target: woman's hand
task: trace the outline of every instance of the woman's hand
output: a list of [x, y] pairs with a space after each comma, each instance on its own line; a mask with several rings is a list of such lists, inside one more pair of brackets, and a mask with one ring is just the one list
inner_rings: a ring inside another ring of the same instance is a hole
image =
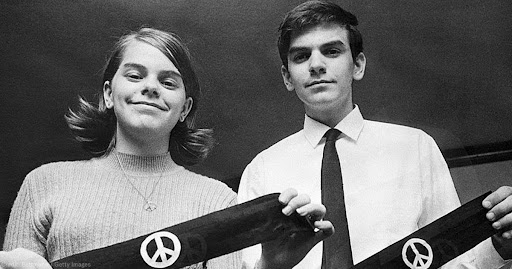
[[284, 204], [283, 213], [288, 216], [295, 212], [302, 216], [307, 216], [311, 219], [316, 231], [314, 234], [308, 233], [298, 233], [262, 244], [262, 255], [258, 263], [257, 268], [291, 268], [301, 261], [305, 256], [316, 244], [334, 233], [334, 227], [330, 221], [323, 220], [327, 209], [321, 204], [312, 204], [309, 196], [302, 194], [299, 195], [295, 189], [288, 189], [279, 195], [279, 201]]
[[11, 251], [0, 251], [0, 268], [3, 269], [52, 269], [51, 265], [41, 256], [29, 250], [21, 248], [18, 248]]

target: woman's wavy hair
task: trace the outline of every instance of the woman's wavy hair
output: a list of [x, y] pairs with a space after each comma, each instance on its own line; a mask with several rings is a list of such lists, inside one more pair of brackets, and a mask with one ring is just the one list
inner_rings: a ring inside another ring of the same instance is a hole
[[[201, 92], [198, 79], [192, 65], [190, 53], [184, 43], [177, 35], [152, 28], [143, 28], [123, 36], [117, 42], [105, 66], [103, 74], [103, 84], [107, 81], [111, 81], [118, 69], [128, 44], [135, 40], [146, 43], [158, 49], [172, 61], [182, 75], [187, 97], [191, 97], [194, 101], [191, 111], [183, 122], [179, 121], [171, 132], [169, 151], [174, 161], [181, 165], [194, 165], [206, 158], [214, 144], [211, 129], [195, 129], [195, 115], [199, 102]], [[75, 110], [70, 109], [65, 116], [68, 125], [75, 139], [80, 142], [83, 148], [95, 156], [107, 155], [115, 146], [115, 137], [117, 120], [113, 109], [107, 109], [102, 90], [98, 96], [99, 101], [97, 106], [79, 97], [79, 107]]]

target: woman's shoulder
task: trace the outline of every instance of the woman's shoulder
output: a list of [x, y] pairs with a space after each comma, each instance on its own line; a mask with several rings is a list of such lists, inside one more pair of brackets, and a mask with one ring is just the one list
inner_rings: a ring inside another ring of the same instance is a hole
[[185, 169], [181, 171], [187, 176], [180, 175], [180, 185], [184, 193], [189, 193], [191, 197], [195, 197], [203, 202], [208, 203], [212, 211], [218, 210], [236, 204], [236, 193], [225, 183], [219, 180]]
[[190, 179], [190, 183], [194, 185], [199, 186], [205, 189], [211, 189], [217, 191], [224, 192], [230, 194], [236, 195], [236, 193], [225, 183], [217, 179], [191, 171], [187, 169], [183, 169], [182, 172], [187, 175], [186, 176], [189, 181]]
[[43, 164], [28, 173], [25, 178], [25, 182], [28, 184], [34, 184], [35, 181], [41, 184], [51, 184], [57, 182], [61, 180], [69, 180], [78, 176], [82, 174], [86, 174], [96, 163], [93, 158], [88, 160], [59, 161], [57, 161]]
[[28, 175], [40, 175], [60, 173], [73, 172], [77, 172], [77, 169], [94, 163], [94, 159], [89, 159], [88, 160], [84, 160], [62, 161], [57, 161], [43, 164], [36, 168], [31, 171]]
[[80, 166], [81, 166], [91, 161], [79, 160], [81, 161], [57, 161], [43, 164], [32, 170], [25, 176], [20, 191], [26, 191], [34, 197], [40, 197], [44, 196], [47, 197], [49, 193], [51, 193], [67, 187], [67, 182], [69, 182], [79, 174]]

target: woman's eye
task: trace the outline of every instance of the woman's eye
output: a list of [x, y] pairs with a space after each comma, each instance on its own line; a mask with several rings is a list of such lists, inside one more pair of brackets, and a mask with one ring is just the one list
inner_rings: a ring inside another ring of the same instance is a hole
[[140, 74], [136, 73], [129, 73], [125, 75], [127, 76], [126, 77], [133, 80], [138, 80], [142, 78], [142, 76]]
[[164, 87], [169, 88], [176, 88], [178, 86], [176, 82], [175, 81], [165, 80], [167, 81], [163, 81], [162, 84]]

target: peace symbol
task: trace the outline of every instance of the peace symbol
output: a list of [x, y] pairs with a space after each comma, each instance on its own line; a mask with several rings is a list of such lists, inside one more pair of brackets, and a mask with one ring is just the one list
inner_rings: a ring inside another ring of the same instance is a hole
[[[432, 263], [433, 259], [433, 252], [431, 247], [425, 240], [417, 238], [412, 238], [406, 242], [403, 247], [402, 252], [402, 257], [404, 262], [409, 268], [414, 269], [425, 269], [429, 268]], [[414, 260], [412, 262], [408, 260], [407, 251], [409, 248], [412, 250], [415, 256]], [[416, 244], [422, 245], [424, 247], [428, 250], [428, 254], [425, 255], [420, 252], [416, 246]]]
[[[181, 244], [177, 236], [169, 232], [161, 231], [150, 235], [143, 241], [140, 248], [140, 252], [141, 256], [146, 263], [150, 266], [154, 268], [164, 268], [169, 266], [173, 264], [178, 258], [180, 254], [181, 250]], [[151, 257], [147, 251], [147, 247], [149, 243], [154, 240], [158, 249], [155, 252]], [[165, 237], [171, 239], [175, 249], [172, 249], [165, 247], [161, 237]], [[157, 261], [159, 257], [161, 261]]]

